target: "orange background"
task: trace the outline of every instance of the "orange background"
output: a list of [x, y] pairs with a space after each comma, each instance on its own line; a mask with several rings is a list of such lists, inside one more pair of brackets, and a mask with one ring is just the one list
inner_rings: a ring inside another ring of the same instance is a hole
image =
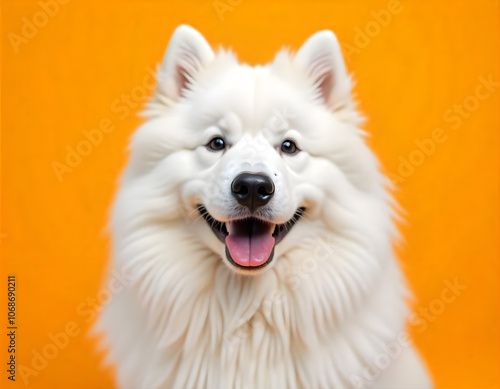
[[[25, 19], [30, 20], [42, 9], [38, 1], [12, 0], [2, 2], [2, 114], [2, 208], [1, 243], [3, 271], [17, 274], [18, 302], [18, 363], [32, 368], [33, 355], [54, 341], [49, 338], [73, 322], [79, 331], [38, 374], [27, 377], [30, 388], [112, 388], [110, 374], [99, 370], [92, 343], [85, 335], [90, 323], [76, 310], [98, 296], [109, 243], [103, 232], [117, 177], [126, 160], [126, 142], [140, 120], [135, 116], [144, 102], [139, 93], [151, 82], [149, 71], [160, 61], [172, 31], [179, 23], [188, 23], [199, 29], [213, 45], [232, 46], [241, 60], [252, 63], [267, 62], [283, 44], [296, 48], [313, 32], [326, 28], [334, 29], [348, 54], [348, 66], [358, 81], [355, 90], [362, 111], [370, 118], [365, 127], [372, 135], [370, 143], [401, 189], [395, 194], [407, 212], [408, 223], [402, 229], [407, 242], [400, 250], [404, 268], [416, 296], [415, 310], [435, 305], [448, 281], [456, 280], [467, 288], [437, 316], [427, 322], [427, 329], [411, 326], [417, 346], [425, 357], [439, 388], [500, 388], [498, 225], [498, 178], [500, 85], [475, 107], [474, 98], [479, 76], [500, 81], [499, 1], [402, 1], [402, 11], [377, 31], [374, 13], [388, 8], [387, 1], [241, 1], [219, 17], [212, 1], [88, 1], [70, 0], [49, 17], [33, 36], [14, 50], [9, 33], [21, 34]], [[64, 173], [60, 183], [52, 165], [54, 161], [65, 163], [68, 145], [73, 149], [86, 138], [81, 130], [93, 130], [106, 117], [115, 126], [71, 172]], [[442, 129], [447, 139], [420, 161], [415, 140], [430, 138], [436, 126]], [[474, 108], [457, 128], [442, 116], [466, 99]], [[24, 386], [18, 365], [17, 383], [8, 382], [2, 361], [1, 386]], [[410, 175], [402, 166], [402, 159], [418, 161]], [[373, 36], [360, 45], [359, 31], [368, 28]], [[133, 93], [135, 97], [128, 112], [120, 99]], [[1, 286], [2, 313], [6, 305], [5, 286]], [[7, 349], [6, 337], [2, 335], [2, 352]]]

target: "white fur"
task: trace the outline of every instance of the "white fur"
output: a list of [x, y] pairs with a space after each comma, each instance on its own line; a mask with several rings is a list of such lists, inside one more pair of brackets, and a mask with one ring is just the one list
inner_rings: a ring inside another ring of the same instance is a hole
[[[365, 143], [359, 125], [361, 121], [351, 97], [351, 85], [335, 35], [327, 30], [313, 35], [295, 55], [280, 51], [271, 65], [252, 67], [240, 64], [230, 52], [213, 53], [205, 39], [190, 27], [180, 26], [173, 35], [159, 73], [157, 91], [146, 113], [149, 119], [139, 128], [132, 139], [130, 161], [122, 177], [111, 220], [113, 239], [113, 268], [132, 277], [126, 289], [114, 295], [104, 310], [96, 328], [103, 333], [110, 363], [115, 364], [119, 387], [134, 389], [173, 388], [352, 388], [361, 387], [430, 388], [430, 380], [412, 345], [407, 345], [373, 380], [366, 378], [364, 369], [377, 363], [377, 356], [405, 330], [407, 290], [391, 245], [397, 234], [394, 224], [394, 204], [387, 190], [388, 180], [380, 173], [376, 159]], [[264, 172], [275, 180], [274, 198], [259, 215], [280, 224], [290, 219], [299, 206], [306, 206], [306, 214], [276, 247], [275, 257], [270, 265], [251, 274], [234, 268], [226, 259], [223, 248], [195, 207], [203, 203], [210, 214], [221, 222], [237, 216], [237, 205], [230, 193], [230, 183], [240, 171]], [[223, 136], [232, 146], [224, 152], [211, 152], [205, 146], [215, 134]], [[293, 156], [279, 154], [279, 146], [285, 138], [294, 138], [302, 151]]]

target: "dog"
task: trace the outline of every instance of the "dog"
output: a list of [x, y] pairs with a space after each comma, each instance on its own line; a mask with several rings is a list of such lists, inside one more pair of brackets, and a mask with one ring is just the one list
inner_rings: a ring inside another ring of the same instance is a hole
[[131, 139], [129, 161], [122, 175], [110, 218], [112, 238], [112, 269], [127, 274], [128, 284], [105, 305], [96, 325], [107, 353], [107, 361], [115, 366], [117, 385], [126, 389], [189, 388], [308, 388], [432, 388], [432, 381], [422, 360], [406, 334], [408, 290], [392, 246], [399, 235], [395, 226], [399, 211], [391, 195], [391, 188], [360, 127], [363, 119], [351, 94], [352, 84], [335, 34], [327, 29], [311, 36], [296, 53], [280, 50], [271, 64], [254, 67], [239, 63], [230, 50], [214, 52], [203, 36], [193, 28], [182, 24], [173, 33], [157, 75], [157, 87], [145, 110], [146, 119]]

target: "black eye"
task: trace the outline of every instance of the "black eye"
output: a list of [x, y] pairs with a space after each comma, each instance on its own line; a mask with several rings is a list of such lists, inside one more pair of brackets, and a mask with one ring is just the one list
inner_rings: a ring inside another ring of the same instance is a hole
[[286, 154], [293, 155], [299, 152], [300, 151], [294, 141], [290, 140], [286, 140], [282, 143], [281, 147], [281, 151]]
[[224, 140], [220, 137], [216, 137], [212, 139], [206, 146], [209, 150], [216, 151], [224, 150], [226, 146], [226, 144]]

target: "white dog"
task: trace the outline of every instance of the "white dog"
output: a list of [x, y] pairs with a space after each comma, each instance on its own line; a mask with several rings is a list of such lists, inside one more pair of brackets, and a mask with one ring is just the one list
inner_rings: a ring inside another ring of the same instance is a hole
[[253, 67], [239, 63], [229, 51], [214, 52], [201, 34], [189, 26], [179, 26], [173, 34], [158, 75], [157, 90], [146, 113], [149, 119], [133, 135], [130, 160], [122, 178], [112, 214], [113, 268], [129, 275], [130, 281], [125, 290], [114, 295], [105, 307], [96, 328], [103, 333], [110, 363], [115, 364], [119, 387], [134, 389], [173, 388], [309, 388], [431, 388], [429, 375], [405, 332], [407, 288], [390, 243], [396, 235], [392, 198], [387, 192], [388, 180], [381, 174], [377, 160], [364, 141], [360, 117], [351, 96], [351, 85], [336, 37], [331, 31], [321, 31], [309, 38], [295, 55], [282, 50], [269, 65]]

